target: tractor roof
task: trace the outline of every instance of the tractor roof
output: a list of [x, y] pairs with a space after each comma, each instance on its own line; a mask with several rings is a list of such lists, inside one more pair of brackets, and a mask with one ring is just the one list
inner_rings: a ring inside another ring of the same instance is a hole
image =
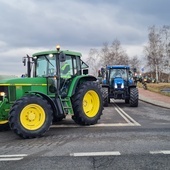
[[108, 66], [105, 68], [110, 69], [129, 69], [131, 68], [127, 65], [111, 65], [113, 66]]
[[[57, 50], [54, 50], [50, 51], [44, 51], [38, 52], [33, 54], [33, 56], [44, 55], [52, 54], [56, 54], [59, 52]], [[81, 53], [77, 52], [75, 52], [67, 50], [63, 50], [62, 52], [65, 54], [70, 55], [77, 56], [81, 57], [83, 55]], [[62, 51], [60, 51], [60, 52], [61, 52]]]

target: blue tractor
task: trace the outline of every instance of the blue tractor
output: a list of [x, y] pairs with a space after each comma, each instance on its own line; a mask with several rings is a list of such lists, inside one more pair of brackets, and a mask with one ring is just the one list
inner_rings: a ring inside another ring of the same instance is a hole
[[105, 107], [109, 105], [107, 104], [110, 103], [110, 99], [121, 99], [126, 101], [124, 102], [130, 104], [131, 107], [137, 107], [138, 105], [138, 88], [136, 87], [136, 83], [133, 78], [133, 74], [131, 70], [130, 72], [130, 67], [126, 65], [114, 65], [112, 66], [106, 66], [106, 68], [102, 68], [101, 70], [102, 82], [102, 86], [104, 97], [104, 105]]

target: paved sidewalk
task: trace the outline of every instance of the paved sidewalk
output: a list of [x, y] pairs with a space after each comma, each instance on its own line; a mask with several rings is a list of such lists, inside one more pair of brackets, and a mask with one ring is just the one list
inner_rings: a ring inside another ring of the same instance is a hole
[[139, 92], [139, 100], [146, 101], [144, 102], [150, 103], [154, 105], [160, 106], [162, 107], [169, 108], [170, 110], [170, 97], [166, 96], [153, 92], [149, 91], [150, 90], [145, 90], [142, 88], [138, 88]]

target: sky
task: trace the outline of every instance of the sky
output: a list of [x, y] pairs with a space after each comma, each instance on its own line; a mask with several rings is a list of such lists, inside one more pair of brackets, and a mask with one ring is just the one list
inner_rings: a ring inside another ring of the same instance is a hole
[[15, 75], [19, 76], [26, 72], [26, 67], [23, 66], [22, 57], [41, 51], [50, 50], [55, 50], [56, 45], [60, 43], [61, 49], [81, 52], [84, 60], [88, 57], [89, 52], [91, 48], [100, 49], [103, 45], [106, 42], [110, 44], [116, 39], [120, 41], [123, 48], [130, 57], [137, 55], [139, 58], [143, 58], [143, 46], [148, 42], [148, 28], [154, 25], [157, 27], [170, 24], [170, 9], [169, 11], [170, 4], [170, 0], [61, 0], [63, 1], [55, 0], [0, 0], [0, 60], [1, 58], [0, 67], [0, 75]]

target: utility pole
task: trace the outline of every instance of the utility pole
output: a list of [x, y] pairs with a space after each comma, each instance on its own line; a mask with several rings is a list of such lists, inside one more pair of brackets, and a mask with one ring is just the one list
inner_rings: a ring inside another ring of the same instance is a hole
[[168, 71], [167, 69], [168, 75], [168, 84], [170, 81], [170, 42], [168, 45], [168, 57], [169, 57], [167, 61], [168, 63], [167, 62], [168, 67]]

